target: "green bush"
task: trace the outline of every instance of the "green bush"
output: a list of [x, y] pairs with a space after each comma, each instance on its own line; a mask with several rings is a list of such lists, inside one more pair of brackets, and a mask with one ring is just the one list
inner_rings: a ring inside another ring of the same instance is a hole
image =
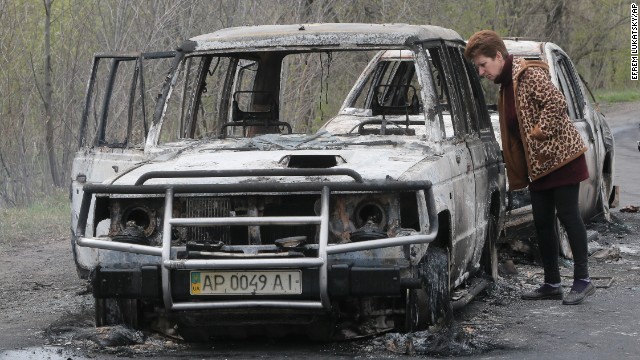
[[622, 90], [599, 90], [595, 92], [595, 96], [599, 103], [604, 103], [629, 102], [636, 101], [640, 101], [640, 90], [634, 89], [624, 89]]

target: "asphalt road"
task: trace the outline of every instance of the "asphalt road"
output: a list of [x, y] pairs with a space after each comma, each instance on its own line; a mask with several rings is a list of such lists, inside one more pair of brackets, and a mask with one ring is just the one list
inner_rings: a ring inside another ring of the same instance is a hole
[[610, 124], [615, 140], [615, 167], [615, 183], [620, 186], [620, 206], [633, 205], [640, 205], [640, 185], [638, 181], [640, 178], [640, 151], [638, 151], [637, 143], [640, 139], [640, 103], [636, 102], [626, 104], [612, 108], [611, 107], [604, 108], [604, 112], [609, 108], [613, 111], [607, 113], [607, 119]]
[[[171, 338], [150, 334], [144, 339], [135, 338], [140, 334], [97, 331], [92, 325], [90, 295], [83, 291], [83, 283], [75, 278], [65, 234], [46, 243], [0, 253], [0, 308], [0, 359], [109, 359], [117, 357], [168, 359], [246, 359], [400, 358], [405, 359], [439, 357], [485, 359], [640, 359], [640, 217], [640, 213], [620, 213], [618, 208], [612, 211], [621, 224], [591, 224], [591, 228], [599, 233], [598, 242], [604, 249], [619, 248], [621, 256], [602, 260], [589, 259], [592, 276], [599, 277], [597, 293], [580, 306], [564, 306], [558, 301], [525, 302], [519, 299], [519, 294], [524, 290], [533, 288], [540, 279], [541, 267], [522, 259], [515, 259], [516, 274], [504, 274], [497, 283], [462, 310], [455, 314], [453, 325], [448, 331], [416, 333], [412, 335], [386, 334], [373, 338], [323, 344], [312, 343], [299, 339], [222, 341], [204, 345], [190, 345]], [[603, 108], [616, 139], [616, 166], [615, 183], [620, 186], [620, 207], [640, 204], [640, 165], [636, 142], [640, 137], [640, 102], [610, 106]], [[96, 345], [96, 339], [115, 341], [129, 339], [129, 345], [106, 347]], [[571, 266], [569, 262], [562, 270], [568, 284]], [[24, 280], [12, 282], [7, 279], [20, 277]]]

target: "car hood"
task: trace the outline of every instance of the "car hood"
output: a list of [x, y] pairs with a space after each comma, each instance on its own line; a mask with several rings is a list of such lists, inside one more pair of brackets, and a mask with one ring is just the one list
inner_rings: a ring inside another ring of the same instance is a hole
[[[340, 137], [326, 133], [309, 136], [297, 136], [265, 135], [249, 139], [234, 139], [193, 142], [189, 144], [176, 144], [157, 151], [156, 155], [106, 182], [111, 184], [124, 185], [135, 184], [140, 177], [150, 172], [161, 171], [235, 170], [262, 170], [296, 168], [317, 168], [350, 169], [360, 174], [365, 181], [408, 180], [402, 177], [407, 171], [418, 164], [423, 166], [440, 158], [434, 154], [433, 148], [427, 143], [418, 139], [404, 136], [374, 136]], [[173, 178], [159, 178], [146, 180], [145, 184], [186, 184], [193, 183], [204, 184], [211, 183], [272, 182], [345, 181], [352, 181], [349, 177], [336, 175], [326, 176], [284, 177], [280, 176], [268, 177], [263, 176], [247, 177], [186, 178], [179, 175]]]

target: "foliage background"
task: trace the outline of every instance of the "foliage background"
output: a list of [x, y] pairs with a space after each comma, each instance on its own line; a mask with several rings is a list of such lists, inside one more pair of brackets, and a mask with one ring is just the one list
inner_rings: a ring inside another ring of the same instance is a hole
[[[246, 25], [320, 22], [395, 22], [438, 25], [455, 29], [465, 38], [480, 29], [492, 29], [503, 35], [552, 41], [561, 46], [572, 57], [584, 79], [592, 89], [606, 92], [623, 90], [633, 97], [639, 92], [637, 82], [630, 81], [629, 30], [630, 2], [615, 0], [490, 0], [474, 1], [452, 0], [342, 0], [134, 0], [0, 0], [0, 134], [0, 208], [20, 206], [30, 203], [55, 189], [67, 187], [71, 179], [71, 162], [77, 149], [77, 130], [93, 54], [97, 52], [128, 51], [156, 51], [173, 49], [186, 38], [226, 27]], [[50, 45], [45, 41], [46, 21], [50, 22]], [[50, 56], [49, 76], [47, 77], [47, 52]], [[47, 20], [47, 4], [51, 9]]]

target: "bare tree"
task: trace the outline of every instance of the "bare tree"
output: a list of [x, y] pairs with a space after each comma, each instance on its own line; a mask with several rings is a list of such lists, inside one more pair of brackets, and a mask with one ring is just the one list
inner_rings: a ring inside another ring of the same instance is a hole
[[51, 8], [54, 0], [43, 0], [45, 11], [45, 29], [44, 33], [45, 37], [44, 56], [45, 60], [44, 73], [44, 92], [42, 100], [45, 108], [45, 152], [48, 158], [51, 177], [54, 185], [57, 187], [62, 187], [62, 181], [59, 174], [55, 149], [54, 144], [54, 134], [52, 94], [51, 53], [51, 33], [50, 29], [51, 21]]

